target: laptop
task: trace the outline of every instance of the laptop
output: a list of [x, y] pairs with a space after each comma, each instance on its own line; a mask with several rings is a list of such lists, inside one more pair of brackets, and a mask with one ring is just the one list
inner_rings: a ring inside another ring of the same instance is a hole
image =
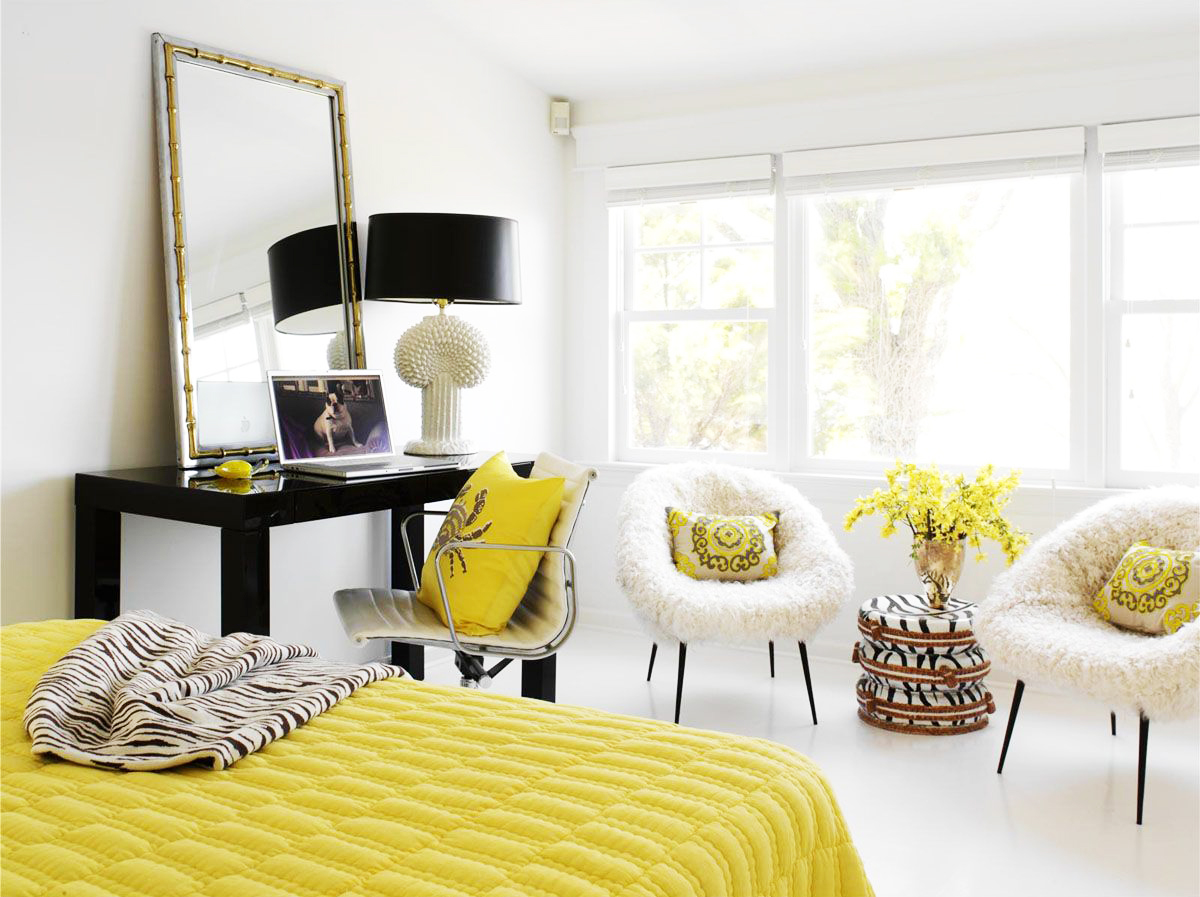
[[206, 447], [258, 446], [272, 441], [272, 410], [266, 386], [263, 382], [231, 382], [199, 380], [195, 385], [198, 406], [204, 410], [197, 423], [197, 442]]
[[394, 475], [417, 471], [458, 468], [457, 458], [412, 456], [394, 453], [380, 371], [344, 370], [311, 373], [270, 371], [267, 376], [280, 464], [284, 470], [345, 480]]

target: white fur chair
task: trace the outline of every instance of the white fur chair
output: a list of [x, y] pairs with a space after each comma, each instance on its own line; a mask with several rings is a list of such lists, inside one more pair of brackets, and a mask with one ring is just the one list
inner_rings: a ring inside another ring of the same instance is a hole
[[[679, 643], [675, 720], [678, 724], [687, 647], [691, 642], [769, 643], [771, 673], [774, 677], [774, 640], [791, 639], [799, 643], [813, 723], [817, 723], [805, 642], [832, 617], [854, 589], [851, 562], [816, 509], [793, 488], [769, 473], [727, 465], [692, 463], [651, 468], [639, 475], [624, 493], [619, 516], [616, 577], [637, 615], [654, 640], [647, 678], [651, 677], [659, 641]], [[692, 579], [675, 568], [665, 511], [668, 506], [699, 512], [732, 515], [780, 512], [774, 534], [779, 572], [768, 579], [744, 583]]]
[[[1172, 635], [1152, 636], [1120, 629], [1099, 618], [1091, 604], [1130, 546], [1144, 539], [1156, 547], [1190, 551], [1200, 546], [1200, 490], [1182, 486], [1135, 491], [1104, 500], [1065, 522], [1034, 544], [1011, 570], [997, 579], [974, 624], [978, 639], [995, 661], [1018, 676], [997, 773], [1002, 772], [1026, 679], [1043, 681], [1075, 690], [1113, 706], [1135, 710], [1140, 720], [1137, 822], [1141, 824], [1149, 721], [1196, 715], [1200, 685], [1200, 623], [1187, 624]], [[1109, 716], [1115, 736], [1115, 712]]]

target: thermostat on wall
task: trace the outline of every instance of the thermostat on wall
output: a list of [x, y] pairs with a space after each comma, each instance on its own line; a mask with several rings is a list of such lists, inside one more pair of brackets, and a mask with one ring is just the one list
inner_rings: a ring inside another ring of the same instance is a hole
[[569, 136], [570, 132], [570, 105], [569, 101], [551, 101], [551, 116], [550, 127], [552, 135], [563, 136]]

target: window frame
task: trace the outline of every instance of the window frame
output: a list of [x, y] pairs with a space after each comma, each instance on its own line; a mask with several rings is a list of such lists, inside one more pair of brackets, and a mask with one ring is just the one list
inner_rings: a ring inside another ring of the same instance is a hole
[[[735, 196], [770, 196], [774, 206], [772, 239], [731, 244], [707, 243], [704, 239], [704, 218], [702, 214], [700, 243], [666, 247], [639, 247], [630, 221], [641, 205], [620, 205], [609, 207], [610, 246], [614, 248], [611, 279], [617, 324], [615, 363], [616, 402], [614, 460], [638, 463], [663, 463], [706, 460], [777, 470], [784, 462], [786, 441], [785, 400], [780, 394], [786, 379], [786, 333], [782, 333], [787, 312], [781, 309], [779, 266], [779, 212], [777, 191], [740, 193]], [[677, 447], [654, 448], [633, 446], [633, 371], [630, 333], [632, 325], [643, 322], [723, 322], [765, 323], [767, 330], [767, 448], [762, 453], [692, 449]], [[636, 289], [634, 255], [638, 251], [696, 250], [701, 254], [701, 299], [704, 287], [704, 251], [722, 245], [741, 247], [765, 247], [771, 250], [774, 275], [771, 306], [741, 308], [627, 309], [625, 300]], [[711, 194], [698, 196], [682, 191], [676, 196], [654, 199], [653, 205], [736, 198]]]
[[[772, 157], [775, 232], [773, 254], [775, 277], [773, 306], [759, 309], [626, 310], [623, 300], [632, 278], [632, 238], [621, 206], [604, 205], [609, 225], [609, 299], [614, 321], [608, 358], [614, 399], [610, 418], [609, 457], [617, 462], [658, 463], [695, 460], [740, 464], [796, 474], [836, 477], [879, 477], [891, 459], [855, 460], [816, 457], [809, 453], [808, 373], [813, 353], [809, 343], [810, 310], [806, 277], [800, 276], [806, 256], [807, 226], [794, 198], [803, 192], [787, 189], [785, 177], [788, 153]], [[1106, 131], [1120, 132], [1122, 142], [1131, 128], [1149, 126], [1151, 133], [1178, 134], [1181, 127], [1195, 127], [1195, 118], [1076, 128], [1083, 137], [1081, 167], [1070, 172], [1069, 463], [1065, 468], [1023, 468], [1025, 482], [1055, 486], [1125, 488], [1167, 483], [1195, 483], [1200, 472], [1142, 471], [1122, 468], [1120, 454], [1121, 326], [1126, 314], [1174, 312], [1200, 313], [1200, 302], [1187, 299], [1125, 301], [1112, 296], [1110, 286], [1121, 270], [1113, 252], [1114, 221], [1110, 213], [1110, 184], [1104, 165]], [[768, 326], [767, 418], [768, 444], [765, 454], [632, 446], [630, 324], [642, 320], [723, 320], [763, 320]], [[981, 136], [1045, 142], [1066, 129]], [[676, 195], [654, 197], [653, 203], [720, 198], [710, 190], [691, 196], [683, 189]], [[973, 466], [938, 463], [950, 472], [974, 470]], [[873, 153], [886, 152], [889, 144], [850, 149]], [[951, 178], [968, 184], [972, 177]], [[1013, 159], [1015, 174], [1021, 161]]]
[[[809, 225], [803, 207], [804, 201], [812, 192], [792, 192], [787, 194], [788, 214], [791, 225], [791, 238], [788, 253], [798, 272], [791, 287], [795, 297], [797, 311], [793, 337], [802, 366], [793, 376], [795, 418], [791, 427], [793, 440], [789, 455], [791, 471], [816, 474], [856, 476], [878, 475], [896, 459], [849, 459], [821, 457], [810, 453], [809, 383], [813, 357], [808, 329], [812, 311], [801, 261], [808, 256]], [[1069, 216], [1070, 230], [1068, 353], [1070, 385], [1067, 466], [1059, 468], [1021, 467], [1024, 478], [1029, 481], [1083, 485], [1085, 481], [1084, 419], [1076, 399], [1079, 383], [1084, 375], [1085, 360], [1082, 356], [1086, 286], [1083, 268], [1084, 216], [1084, 172], [1059, 175], [1070, 178]], [[973, 472], [978, 465], [939, 461], [938, 467], [949, 472]], [[980, 181], [963, 178], [948, 180], [943, 183], [975, 183]], [[840, 192], [851, 193], [869, 191], [869, 186], [857, 191], [849, 189]], [[1019, 168], [1014, 163], [1013, 174], [1020, 174]]]
[[[1125, 298], [1115, 286], [1124, 283], [1124, 247], [1123, 232], [1126, 227], [1122, 213], [1124, 206], [1124, 185], [1119, 180], [1107, 178], [1102, 170], [1103, 243], [1103, 307], [1105, 352], [1111, 363], [1106, 371], [1104, 444], [1106, 448], [1105, 485], [1113, 487], [1143, 487], [1184, 482], [1195, 484], [1200, 471], [1193, 472], [1192, 479], [1187, 481], [1188, 472], [1181, 471], [1149, 470], [1125, 467], [1122, 458], [1123, 403], [1122, 398], [1122, 337], [1124, 320], [1147, 314], [1193, 314], [1200, 326], [1200, 299], [1169, 299], [1149, 300]], [[1117, 174], [1127, 170], [1147, 170], [1143, 168], [1126, 168], [1112, 173]]]

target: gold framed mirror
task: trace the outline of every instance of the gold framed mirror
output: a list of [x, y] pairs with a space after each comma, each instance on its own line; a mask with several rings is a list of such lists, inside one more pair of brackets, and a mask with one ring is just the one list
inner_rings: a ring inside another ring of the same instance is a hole
[[[362, 368], [366, 364], [362, 325], [360, 280], [344, 84], [328, 78], [155, 33], [152, 47], [170, 343], [179, 467], [194, 468], [230, 457], [267, 455], [276, 452], [265, 373], [270, 369]], [[294, 249], [269, 252], [291, 236], [305, 239], [305, 259], [320, 257], [328, 273], [315, 297], [305, 295], [307, 314], [295, 315], [296, 296], [283, 296], [280, 284], [312, 283], [308, 272], [285, 271], [281, 282], [279, 266], [298, 256]], [[320, 240], [314, 253], [309, 236]]]

